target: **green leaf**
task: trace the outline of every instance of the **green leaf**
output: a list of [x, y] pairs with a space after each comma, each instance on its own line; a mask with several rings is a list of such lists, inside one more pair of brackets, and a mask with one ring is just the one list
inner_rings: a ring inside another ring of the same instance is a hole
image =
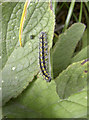
[[[7, 56], [7, 50], [6, 50], [6, 46], [5, 45], [6, 45], [7, 27], [8, 27], [8, 22], [9, 22], [10, 17], [14, 8], [16, 6], [16, 3], [11, 4], [11, 3], [4, 3], [3, 5], [2, 4], [0, 6], [2, 8], [2, 18], [0, 19], [0, 21], [2, 21], [2, 26], [1, 27], [2, 29], [1, 29], [2, 31], [0, 31], [1, 35], [2, 35], [2, 39], [1, 39], [2, 41], [0, 41], [0, 57], [2, 55], [2, 59], [0, 59], [0, 63], [2, 62], [2, 64], [0, 64], [0, 70], [5, 65], [5, 63], [7, 61], [8, 58], [8, 56]], [[10, 26], [12, 26], [11, 24]], [[12, 6], [12, 7], [11, 6]], [[14, 37], [14, 36], [13, 36]], [[3, 41], [3, 42], [2, 42]]]
[[[23, 43], [23, 47], [20, 48], [19, 43], [19, 29], [21, 16], [23, 9], [24, 5], [25, 4], [20, 2], [16, 3], [13, 2], [9, 3], [3, 3], [2, 6], [2, 15], [3, 17], [2, 22], [3, 20], [2, 27], [3, 25], [2, 34], [3, 32], [2, 38], [3, 36], [1, 44], [2, 46], [2, 66], [1, 70], [2, 74], [2, 82], [3, 82], [2, 86], [2, 90], [3, 94], [2, 93], [3, 104], [13, 97], [17, 97], [27, 86], [33, 79], [36, 74], [37, 74], [39, 70], [38, 61], [38, 56], [39, 34], [42, 30], [43, 31], [47, 32], [47, 35], [49, 43], [49, 47], [53, 46], [52, 45], [53, 32], [54, 32], [55, 17], [47, 2], [43, 3], [44, 2], [36, 3], [31, 3], [28, 8], [27, 12], [26, 19], [24, 26], [22, 39]], [[30, 35], [34, 35], [35, 36], [33, 40], [32, 38], [31, 40]]]
[[80, 23], [77, 23], [73, 25], [67, 30], [66, 31], [66, 32], [60, 35], [59, 38], [59, 39], [56, 43], [53, 49], [53, 68], [54, 78], [58, 76], [61, 71], [62, 73], [62, 69], [63, 70], [69, 65], [75, 49], [77, 44], [82, 36], [85, 28], [85, 25]]
[[85, 48], [88, 44], [89, 46], [88, 42], [89, 44], [88, 40], [89, 41], [87, 36], [88, 32], [87, 34], [87, 28], [86, 31], [84, 33], [82, 40], [82, 48]]
[[87, 84], [87, 78], [88, 80], [87, 76], [88, 70], [87, 71], [87, 66], [89, 63], [89, 61], [87, 60], [82, 60], [84, 61], [74, 63], [68, 66], [67, 69], [62, 72], [56, 79], [57, 88], [57, 92], [60, 97], [60, 98], [64, 99], [75, 93], [76, 93], [82, 90]]
[[84, 89], [76, 94], [75, 94], [71, 96], [67, 99], [63, 100], [59, 98], [56, 92], [56, 86], [54, 81], [48, 83], [45, 81], [43, 81], [43, 78], [39, 76], [39, 78], [30, 84], [26, 90], [17, 98], [13, 100], [10, 100], [3, 108], [3, 116], [6, 116], [8, 118], [81, 118], [86, 115], [87, 115], [87, 93], [86, 89]]
[[88, 46], [84, 48], [76, 55], [71, 59], [71, 63], [80, 61], [87, 58], [89, 56], [87, 56], [89, 49], [89, 44]]

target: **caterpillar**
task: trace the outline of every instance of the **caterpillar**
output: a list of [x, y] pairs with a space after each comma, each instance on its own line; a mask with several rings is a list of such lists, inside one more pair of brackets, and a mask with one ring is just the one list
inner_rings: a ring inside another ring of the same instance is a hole
[[40, 69], [44, 78], [47, 82], [50, 82], [51, 80], [50, 74], [48, 73], [47, 68], [47, 61], [48, 55], [47, 57], [48, 53], [48, 47], [47, 40], [47, 36], [45, 32], [41, 32], [39, 38], [39, 61]]

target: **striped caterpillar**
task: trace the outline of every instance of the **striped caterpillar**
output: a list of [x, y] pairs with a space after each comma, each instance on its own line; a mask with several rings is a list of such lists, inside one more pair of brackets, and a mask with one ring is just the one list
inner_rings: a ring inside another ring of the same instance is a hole
[[47, 41], [47, 37], [45, 32], [41, 32], [40, 34], [39, 41], [40, 39], [39, 44], [39, 62], [41, 71], [44, 78], [47, 82], [50, 82], [51, 80], [50, 74], [48, 73], [47, 68], [47, 58], [48, 48]]

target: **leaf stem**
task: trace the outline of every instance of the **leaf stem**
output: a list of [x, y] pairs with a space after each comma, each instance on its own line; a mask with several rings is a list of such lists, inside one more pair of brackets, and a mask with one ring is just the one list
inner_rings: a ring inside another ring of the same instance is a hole
[[[73, 16], [76, 22], [78, 22], [78, 20], [75, 14], [73, 12]], [[65, 4], [68, 9], [69, 7], [67, 3], [66, 2]]]
[[69, 24], [73, 11], [75, 3], [75, 0], [72, 0], [68, 13], [67, 17], [63, 31], [64, 32], [67, 28]]
[[83, 2], [81, 2], [80, 11], [79, 18], [79, 22], [81, 22], [82, 18], [82, 14]]

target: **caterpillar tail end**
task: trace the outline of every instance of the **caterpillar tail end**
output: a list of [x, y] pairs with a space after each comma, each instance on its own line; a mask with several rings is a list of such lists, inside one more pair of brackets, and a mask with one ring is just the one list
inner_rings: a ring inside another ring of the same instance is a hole
[[51, 76], [50, 78], [45, 81], [47, 82], [51, 82], [52, 78], [51, 80]]

